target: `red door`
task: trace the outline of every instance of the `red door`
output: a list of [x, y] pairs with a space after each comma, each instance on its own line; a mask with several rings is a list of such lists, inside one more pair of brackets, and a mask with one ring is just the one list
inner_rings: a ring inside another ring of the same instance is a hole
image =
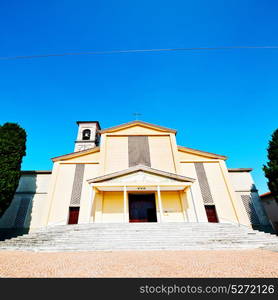
[[211, 222], [218, 223], [218, 219], [215, 207], [214, 205], [206, 205], [205, 208], [208, 220], [208, 222]]
[[68, 224], [78, 224], [79, 211], [79, 207], [70, 207], [69, 210], [69, 219]]

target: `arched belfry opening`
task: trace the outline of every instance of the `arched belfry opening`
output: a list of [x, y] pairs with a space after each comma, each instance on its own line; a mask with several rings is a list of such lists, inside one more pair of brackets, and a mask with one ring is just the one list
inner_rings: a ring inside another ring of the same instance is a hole
[[85, 129], [84, 131], [83, 129], [82, 136], [82, 140], [90, 140], [91, 136], [91, 132], [90, 129]]

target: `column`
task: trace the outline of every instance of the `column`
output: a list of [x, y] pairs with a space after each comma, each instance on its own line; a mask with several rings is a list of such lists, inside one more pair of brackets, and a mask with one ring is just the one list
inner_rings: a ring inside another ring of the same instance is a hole
[[192, 205], [194, 210], [195, 217], [197, 222], [199, 222], [198, 216], [197, 212], [194, 198], [192, 190], [192, 189], [191, 185], [189, 188], [190, 192]]
[[127, 188], [125, 185], [123, 190], [124, 192], [124, 223], [128, 223], [128, 205], [127, 200], [128, 202]]
[[179, 195], [182, 209], [183, 214], [184, 222], [188, 222], [189, 220], [187, 213], [187, 207], [186, 203], [185, 196], [186, 195], [184, 191], [179, 191]]
[[161, 195], [160, 186], [157, 186], [158, 203], [159, 207], [160, 217], [160, 222], [163, 222], [163, 208], [162, 204]]
[[92, 214], [92, 210], [94, 203], [96, 191], [94, 187], [91, 184], [90, 186], [90, 195], [89, 200], [88, 215], [88, 223], [90, 223]]

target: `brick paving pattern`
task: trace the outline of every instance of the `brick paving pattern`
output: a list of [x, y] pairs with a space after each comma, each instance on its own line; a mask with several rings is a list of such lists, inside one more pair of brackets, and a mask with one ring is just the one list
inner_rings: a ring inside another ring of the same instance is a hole
[[0, 251], [0, 277], [89, 277], [93, 278], [100, 277], [212, 277], [278, 277], [278, 253], [264, 250], [238, 250], [234, 251], [220, 250], [215, 251], [211, 250], [207, 251], [148, 251], [82, 252], [32, 252], [10, 251]]

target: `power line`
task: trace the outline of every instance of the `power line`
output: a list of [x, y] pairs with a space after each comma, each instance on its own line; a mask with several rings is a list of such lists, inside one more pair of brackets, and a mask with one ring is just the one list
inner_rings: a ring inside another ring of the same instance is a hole
[[184, 51], [195, 51], [202, 50], [200, 51], [222, 50], [245, 49], [278, 49], [278, 46], [229, 46], [225, 47], [205, 47], [183, 48], [177, 48], [155, 49], [138, 49], [122, 50], [100, 51], [75, 52], [71, 53], [69, 52], [65, 53], [47, 54], [32, 55], [22, 56], [14, 56], [0, 57], [0, 60], [6, 60], [29, 59], [37, 58], [56, 57], [64, 56], [85, 55], [103, 55], [110, 54], [133, 53], [156, 52]]

